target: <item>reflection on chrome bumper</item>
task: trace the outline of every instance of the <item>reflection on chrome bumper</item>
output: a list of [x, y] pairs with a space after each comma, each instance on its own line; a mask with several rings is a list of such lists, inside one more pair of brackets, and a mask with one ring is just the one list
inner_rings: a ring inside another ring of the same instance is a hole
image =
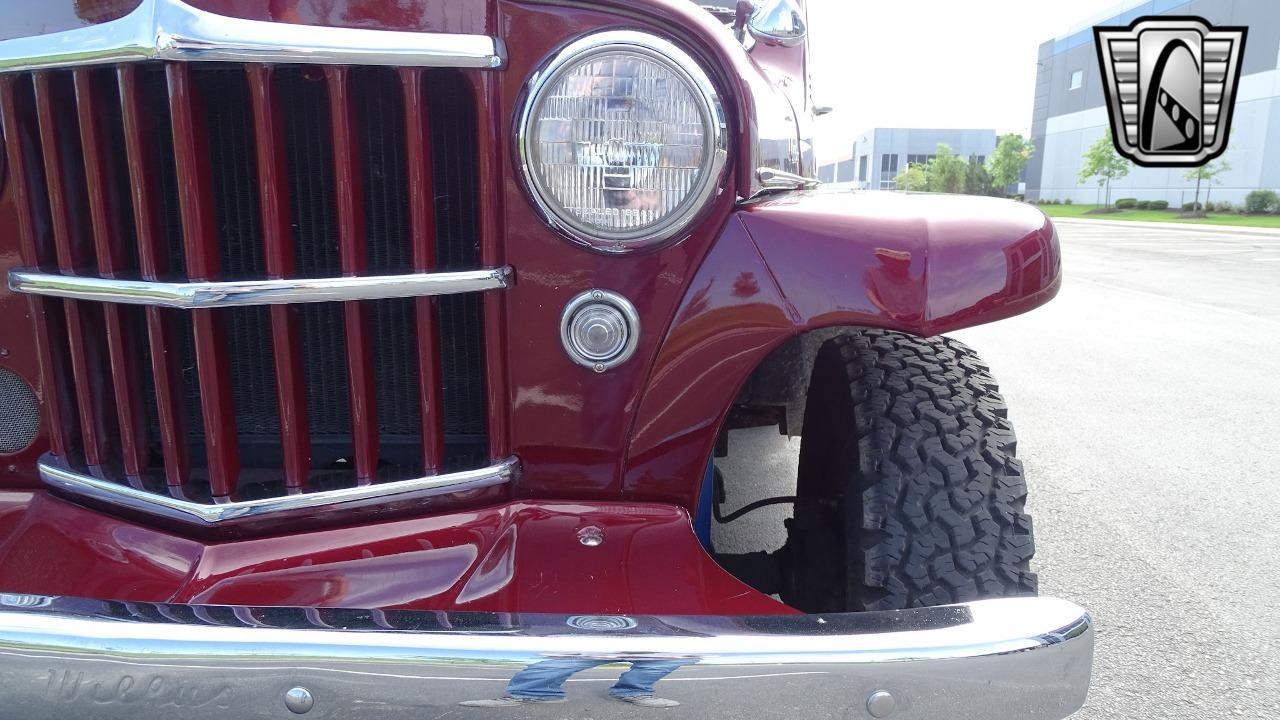
[[[727, 617], [574, 616], [166, 605], [0, 594], [0, 707], [27, 720], [76, 717], [181, 720], [306, 717], [311, 718], [635, 718], [655, 711], [611, 697], [651, 686], [656, 696], [681, 703], [663, 715], [696, 718], [1019, 718], [1063, 718], [1083, 704], [1090, 676], [1093, 636], [1090, 617], [1074, 604], [1049, 598], [1006, 599], [919, 610], [819, 616]], [[524, 703], [506, 707], [477, 707], [473, 701], [500, 698], [510, 683], [528, 693], [567, 692], [566, 704]], [[626, 687], [614, 686], [629, 667]]]

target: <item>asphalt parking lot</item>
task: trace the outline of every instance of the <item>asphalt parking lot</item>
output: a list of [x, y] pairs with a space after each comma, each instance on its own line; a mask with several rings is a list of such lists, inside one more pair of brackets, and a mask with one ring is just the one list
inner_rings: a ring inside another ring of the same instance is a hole
[[[1280, 718], [1280, 234], [1244, 233], [1203, 228], [1061, 222], [1066, 279], [1059, 297], [1047, 306], [1019, 318], [955, 334], [987, 358], [1009, 403], [1030, 486], [1042, 594], [1065, 597], [1093, 610], [1099, 625], [1091, 700], [1076, 718]], [[733, 433], [730, 458], [720, 464], [730, 481], [729, 509], [792, 488], [799, 444], [763, 429]], [[790, 508], [776, 505], [714, 532], [717, 549], [732, 552], [774, 548], [782, 544], [781, 520]]]

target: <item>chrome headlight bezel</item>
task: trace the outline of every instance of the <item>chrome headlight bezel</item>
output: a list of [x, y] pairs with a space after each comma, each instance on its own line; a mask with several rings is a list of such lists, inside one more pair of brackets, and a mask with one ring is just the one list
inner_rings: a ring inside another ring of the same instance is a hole
[[[598, 251], [613, 253], [624, 253], [653, 247], [684, 236], [707, 207], [723, 184], [727, 162], [727, 127], [721, 97], [708, 75], [692, 56], [671, 42], [649, 33], [624, 30], [612, 30], [593, 33], [570, 43], [531, 76], [528, 82], [517, 132], [518, 162], [526, 189], [543, 219], [572, 241]], [[564, 72], [595, 56], [611, 53], [628, 53], [661, 63], [681, 79], [699, 102], [706, 142], [702, 158], [702, 173], [698, 183], [680, 205], [658, 224], [633, 232], [610, 232], [580, 221], [558, 206], [532, 165], [533, 159], [530, 145], [534, 140], [531, 124], [536, 117], [546, 89]]]

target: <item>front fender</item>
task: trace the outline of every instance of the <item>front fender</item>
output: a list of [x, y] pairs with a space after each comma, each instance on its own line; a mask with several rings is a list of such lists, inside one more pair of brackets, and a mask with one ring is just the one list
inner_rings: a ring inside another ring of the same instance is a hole
[[992, 198], [952, 195], [846, 192], [819, 192], [786, 196], [749, 207], [738, 215], [774, 278], [785, 301], [793, 308], [800, 330], [835, 325], [873, 325], [928, 336], [1009, 317], [1045, 303], [1058, 292], [1062, 267], [1056, 234], [1046, 215], [1030, 205]]
[[819, 191], [782, 196], [736, 210], [691, 283], [656, 358], [635, 424], [623, 479], [623, 497], [676, 502], [692, 508], [698, 488], [688, 481], [702, 472], [728, 408], [746, 380], [768, 353], [795, 335], [820, 328], [842, 326], [880, 327], [923, 336], [938, 334], [1013, 316], [1045, 303], [1057, 293], [1061, 280], [1060, 249], [1052, 223], [1033, 206], [999, 199], [948, 195]]

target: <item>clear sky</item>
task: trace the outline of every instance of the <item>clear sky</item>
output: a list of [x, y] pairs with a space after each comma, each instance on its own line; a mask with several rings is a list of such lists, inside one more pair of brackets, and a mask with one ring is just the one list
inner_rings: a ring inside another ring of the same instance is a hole
[[993, 128], [1000, 132], [1029, 133], [1039, 43], [1114, 14], [1135, 3], [1112, 0], [808, 0], [815, 97], [819, 105], [833, 106], [836, 111], [817, 120], [817, 150], [820, 163], [848, 156], [855, 134], [872, 127], [926, 127]]

